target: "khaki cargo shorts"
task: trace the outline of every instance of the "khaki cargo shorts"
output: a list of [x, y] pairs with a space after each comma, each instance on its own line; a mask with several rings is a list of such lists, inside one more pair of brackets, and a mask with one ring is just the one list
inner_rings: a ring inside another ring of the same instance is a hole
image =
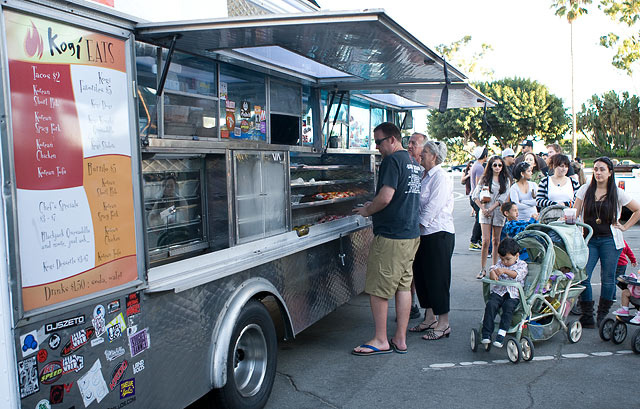
[[415, 255], [419, 245], [420, 238], [408, 239], [390, 239], [377, 235], [373, 239], [368, 258], [365, 288], [366, 293], [386, 299], [391, 299], [397, 291], [410, 291], [413, 277], [413, 272], [412, 267]]

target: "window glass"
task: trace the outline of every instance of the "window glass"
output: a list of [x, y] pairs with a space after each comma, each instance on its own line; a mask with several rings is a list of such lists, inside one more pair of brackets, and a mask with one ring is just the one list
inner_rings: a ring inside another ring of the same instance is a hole
[[298, 85], [292, 84], [294, 85], [285, 84], [275, 81], [270, 81], [270, 105], [272, 113], [291, 114], [289, 115], [299, 116], [302, 111], [301, 102], [302, 104], [301, 87]]
[[165, 93], [164, 102], [164, 131], [165, 135], [178, 135], [208, 137], [217, 137], [216, 121], [217, 121], [217, 100]]
[[265, 108], [266, 102], [265, 79], [263, 75], [237, 67], [222, 65], [220, 77], [221, 131], [221, 138], [237, 138], [255, 140], [266, 140], [266, 115]]
[[[325, 125], [324, 133], [329, 137], [329, 148], [347, 148], [348, 125], [349, 97], [346, 93], [342, 95], [336, 94], [331, 107], [329, 117], [327, 122]], [[325, 102], [327, 107], [332, 100], [332, 94], [328, 94]], [[338, 110], [338, 106], [340, 106], [339, 112]]]
[[165, 85], [165, 90], [171, 90], [209, 96], [217, 96], [216, 78], [215, 77], [216, 64], [212, 61], [204, 58], [178, 52], [175, 52], [172, 58]]
[[349, 148], [369, 148], [369, 133], [370, 125], [369, 127], [370, 115], [369, 104], [360, 101], [352, 100], [349, 112]]
[[137, 79], [136, 80], [138, 99], [138, 106], [139, 118], [138, 122], [140, 135], [143, 137], [150, 136], [157, 136], [158, 132], [157, 125], [157, 100], [156, 96], [157, 84], [157, 48], [148, 44], [136, 42], [135, 46]]
[[384, 122], [386, 122], [386, 110], [382, 108], [371, 107], [371, 129], [370, 133], [373, 137], [373, 130], [379, 125]]

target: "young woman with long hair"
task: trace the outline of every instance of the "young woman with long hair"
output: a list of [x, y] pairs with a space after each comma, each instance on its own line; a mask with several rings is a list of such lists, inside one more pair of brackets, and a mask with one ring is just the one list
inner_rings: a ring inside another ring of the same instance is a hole
[[[619, 256], [624, 246], [624, 239], [622, 233], [635, 224], [640, 218], [640, 204], [623, 190], [616, 186], [614, 166], [611, 160], [607, 157], [600, 157], [594, 161], [593, 174], [591, 183], [583, 185], [577, 192], [574, 206], [584, 222], [593, 228], [593, 235], [588, 244], [589, 254], [586, 270], [588, 277], [583, 283], [586, 288], [581, 295], [580, 302], [582, 313], [580, 320], [584, 328], [594, 328], [594, 320], [593, 316], [594, 304], [591, 285], [591, 277], [597, 261], [600, 260], [601, 274], [601, 288], [596, 320], [599, 325], [610, 309], [615, 292], [615, 273]], [[633, 212], [628, 221], [622, 225], [619, 221], [623, 205]]]
[[478, 206], [480, 210], [479, 215], [479, 221], [481, 225], [482, 233], [481, 269], [476, 278], [481, 279], [486, 275], [486, 264], [490, 240], [493, 246], [492, 264], [497, 264], [498, 254], [496, 250], [498, 247], [502, 228], [505, 222], [505, 218], [500, 209], [501, 205], [508, 199], [509, 194], [510, 178], [506, 169], [506, 165], [503, 159], [498, 156], [493, 156], [489, 160], [483, 174], [472, 195], [472, 199]]

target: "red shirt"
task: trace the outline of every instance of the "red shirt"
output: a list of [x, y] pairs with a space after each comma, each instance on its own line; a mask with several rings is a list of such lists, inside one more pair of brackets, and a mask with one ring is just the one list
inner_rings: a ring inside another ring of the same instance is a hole
[[632, 251], [628, 245], [626, 241], [624, 243], [625, 245], [622, 251], [619, 259], [617, 264], [618, 266], [622, 265], [626, 265], [628, 264], [627, 257], [632, 263], [636, 263], [637, 262], [633, 252]]

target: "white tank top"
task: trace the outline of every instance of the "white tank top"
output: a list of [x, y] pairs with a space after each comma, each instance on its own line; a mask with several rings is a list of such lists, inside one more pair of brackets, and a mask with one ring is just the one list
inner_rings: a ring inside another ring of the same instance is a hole
[[574, 193], [572, 185], [570, 178], [567, 177], [568, 180], [566, 182], [563, 186], [559, 186], [555, 183], [553, 181], [551, 177], [549, 177], [548, 182], [548, 196], [549, 200], [556, 202], [560, 204], [574, 200]]

